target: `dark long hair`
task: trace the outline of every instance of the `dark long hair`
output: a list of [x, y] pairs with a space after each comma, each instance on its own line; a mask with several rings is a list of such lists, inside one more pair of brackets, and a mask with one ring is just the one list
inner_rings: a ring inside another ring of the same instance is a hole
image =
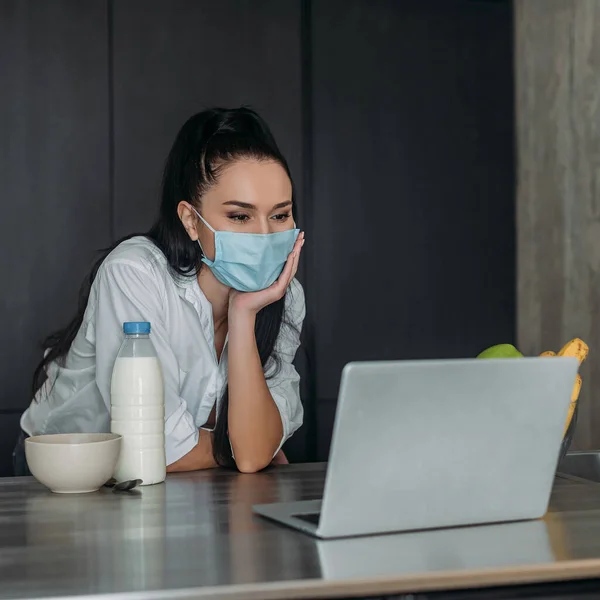
[[[199, 208], [203, 196], [217, 181], [222, 168], [232, 162], [246, 158], [275, 161], [283, 167], [291, 180], [290, 170], [267, 125], [257, 113], [247, 108], [231, 109], [214, 108], [194, 115], [181, 128], [169, 153], [163, 173], [161, 200], [158, 218], [146, 236], [163, 252], [173, 273], [179, 276], [196, 277], [202, 267], [202, 252], [198, 244], [191, 241], [177, 214], [178, 204], [184, 199]], [[33, 381], [33, 396], [41, 388], [47, 377], [47, 369], [52, 362], [64, 360], [82, 324], [92, 285], [102, 263], [111, 251], [124, 241], [134, 236], [130, 235], [104, 250], [85, 279], [80, 290], [77, 311], [70, 323], [64, 328], [48, 336], [43, 343], [46, 354], [35, 370]], [[262, 309], [257, 315], [255, 333], [261, 363], [271, 376], [276, 372], [279, 362], [273, 350], [283, 321], [285, 298]], [[226, 388], [221, 402], [214, 433], [213, 451], [216, 462], [221, 466], [235, 467], [228, 438], [228, 388]]]

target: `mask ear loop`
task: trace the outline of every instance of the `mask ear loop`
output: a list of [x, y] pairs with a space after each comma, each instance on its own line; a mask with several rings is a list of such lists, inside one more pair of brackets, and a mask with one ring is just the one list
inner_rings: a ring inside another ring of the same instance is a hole
[[[192, 205], [191, 207], [192, 209], [207, 228], [214, 234], [216, 234], [216, 232], [212, 227], [198, 212]], [[206, 254], [204, 250], [200, 241], [200, 238], [197, 239], [198, 243], [204, 256], [206, 257]]]
[[216, 233], [216, 229], [215, 231], [210, 224], [200, 215], [196, 209], [192, 206], [192, 210], [195, 212], [198, 217], [211, 231], [211, 232]]

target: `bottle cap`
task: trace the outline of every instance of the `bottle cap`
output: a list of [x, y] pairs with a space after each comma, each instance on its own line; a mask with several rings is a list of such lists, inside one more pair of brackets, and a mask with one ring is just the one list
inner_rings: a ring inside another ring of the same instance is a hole
[[151, 324], [148, 322], [125, 322], [123, 325], [123, 331], [125, 335], [132, 335], [137, 334], [146, 335], [150, 334], [151, 330]]

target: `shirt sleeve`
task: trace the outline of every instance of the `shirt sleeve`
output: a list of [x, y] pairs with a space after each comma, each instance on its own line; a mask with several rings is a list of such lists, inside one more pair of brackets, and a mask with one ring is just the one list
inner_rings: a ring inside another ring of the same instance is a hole
[[88, 325], [93, 327], [96, 347], [96, 383], [104, 401], [110, 412], [110, 385], [113, 366], [123, 339], [122, 326], [125, 321], [146, 321], [151, 323], [152, 330], [151, 338], [161, 364], [165, 389], [165, 445], [167, 466], [174, 463], [193, 449], [198, 443], [199, 432], [184, 400], [179, 396], [179, 372], [178, 361], [170, 346], [168, 332], [165, 322], [164, 297], [160, 279], [148, 268], [132, 262], [121, 261], [117, 262], [111, 261], [100, 268], [95, 283], [97, 287], [96, 299], [95, 322]]
[[303, 408], [300, 396], [300, 377], [292, 363], [300, 344], [300, 336], [305, 315], [305, 299], [302, 286], [297, 280], [293, 280], [286, 294], [284, 317], [279, 335], [275, 345], [275, 353], [278, 359], [278, 364], [273, 361], [266, 372], [268, 386], [272, 397], [280, 413], [283, 429], [283, 435], [281, 443], [275, 454], [303, 423]]

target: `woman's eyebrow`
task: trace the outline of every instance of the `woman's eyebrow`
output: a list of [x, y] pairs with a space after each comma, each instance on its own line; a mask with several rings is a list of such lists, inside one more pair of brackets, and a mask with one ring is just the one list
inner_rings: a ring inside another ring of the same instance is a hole
[[223, 205], [227, 205], [238, 206], [238, 207], [250, 210], [256, 210], [256, 206], [252, 204], [239, 201], [235, 200], [231, 200], [231, 201], [224, 202]]
[[[249, 210], [256, 210], [256, 206], [250, 203], [243, 202], [235, 200], [230, 200], [232, 201], [227, 201], [222, 204], [227, 205], [235, 206]], [[273, 206], [272, 210], [281, 209], [279, 208], [284, 208], [291, 205], [293, 201], [289, 200], [284, 202], [279, 203]]]

